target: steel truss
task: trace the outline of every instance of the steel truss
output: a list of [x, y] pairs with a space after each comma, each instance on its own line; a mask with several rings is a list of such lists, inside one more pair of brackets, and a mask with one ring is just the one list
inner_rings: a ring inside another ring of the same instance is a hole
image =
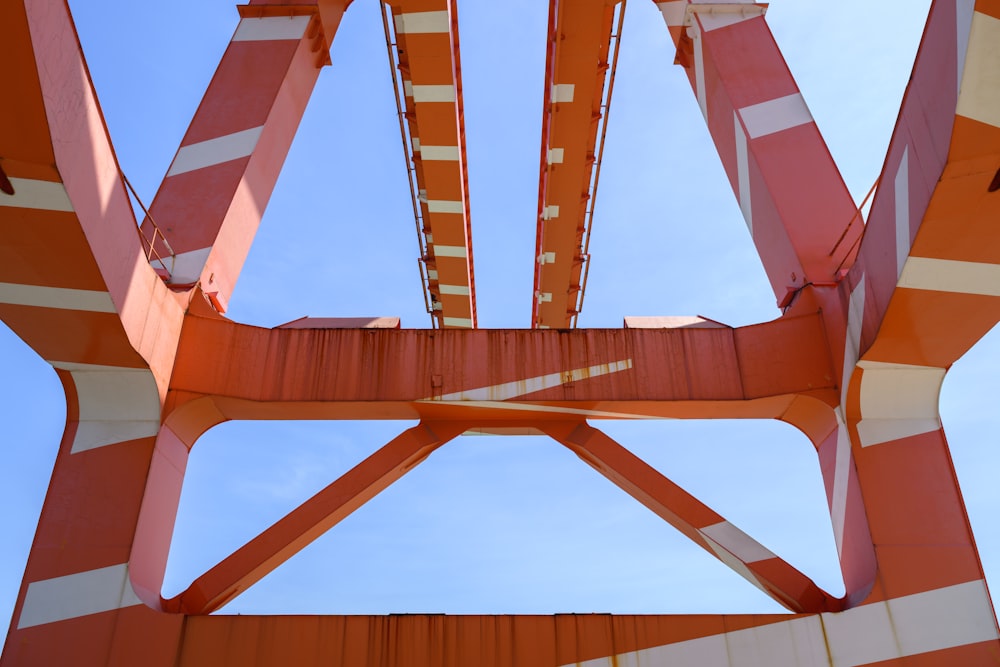
[[[443, 303], [442, 330], [261, 328], [235, 323], [222, 315], [346, 3], [326, 0], [240, 6], [240, 24], [144, 221], [135, 220], [66, 4], [60, 0], [24, 0], [0, 4], [0, 47], [11, 93], [0, 107], [0, 318], [55, 368], [67, 394], [67, 423], [0, 665], [540, 665], [996, 665], [1000, 651], [997, 626], [938, 414], [938, 393], [948, 368], [1000, 320], [1000, 212], [999, 1], [935, 0], [867, 224], [862, 221], [766, 25], [763, 4], [659, 2], [784, 316], [772, 322], [740, 328], [717, 326], [544, 331], [475, 329], [472, 270], [461, 123], [440, 124], [436, 113], [461, 111], [452, 0], [392, 1], [394, 28], [407, 44], [407, 132], [423, 140], [419, 180], [453, 194], [422, 198], [428, 260], [438, 270], [428, 287]], [[795, 614], [695, 616], [208, 616], [449, 441], [468, 429], [542, 432], [565, 447]], [[817, 448], [847, 595], [835, 597], [626, 450], [591, 422], [622, 417], [779, 419], [799, 428]], [[160, 593], [188, 453], [203, 432], [228, 419], [347, 419], [420, 420], [350, 471], [167, 600]], [[575, 160], [573, 183], [589, 188], [588, 154], [597, 132], [572, 132], [574, 97], [560, 73], [596, 85], [583, 103], [602, 108], [604, 79], [553, 52], [547, 135], [581, 145], [543, 146], [543, 182], [562, 188], [561, 160]], [[581, 271], [569, 263], [539, 278], [568, 291], [550, 320], [558, 324]], [[599, 40], [613, 28], [613, 4], [590, 3], [601, 16], [587, 24]], [[539, 243], [546, 244], [554, 211], [541, 200]], [[539, 248], [557, 263], [564, 249]], [[579, 234], [552, 243], [579, 244]], [[572, 27], [554, 11], [554, 25]]]

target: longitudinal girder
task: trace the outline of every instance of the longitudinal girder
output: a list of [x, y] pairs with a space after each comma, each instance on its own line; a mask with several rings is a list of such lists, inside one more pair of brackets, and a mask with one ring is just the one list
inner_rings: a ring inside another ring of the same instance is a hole
[[543, 108], [533, 304], [531, 326], [539, 328], [566, 328], [575, 325], [582, 305], [589, 260], [587, 249], [599, 177], [600, 164], [625, 3], [606, 0], [590, 0], [585, 3], [551, 2], [548, 28]]
[[[766, 24], [763, 4], [674, 1], [658, 3], [783, 313], [776, 321], [746, 327], [704, 326], [566, 331], [470, 330], [476, 326], [454, 5], [407, 0], [391, 5], [401, 72], [411, 77], [406, 124], [428, 201], [421, 200], [430, 282], [446, 331], [251, 327], [225, 318], [226, 305], [316, 78], [347, 2], [251, 3], [240, 8], [240, 22], [144, 221], [136, 221], [66, 5], [58, 0], [21, 0], [0, 5], [0, 47], [15, 93], [0, 110], [0, 318], [56, 369], [67, 393], [67, 425], [0, 664], [140, 664], [169, 667], [254, 661], [258, 664], [443, 665], [869, 665], [993, 664], [1000, 636], [938, 414], [937, 397], [947, 369], [1000, 320], [999, 176], [1000, 4], [994, 0], [935, 0], [867, 223], [863, 224]], [[548, 435], [795, 615], [207, 617], [461, 433], [504, 429]], [[162, 594], [167, 555], [189, 453], [205, 430], [227, 419], [417, 419], [417, 423], [170, 598]], [[603, 418], [775, 418], [801, 429], [817, 451], [846, 592], [833, 597], [742, 529], [623, 448], [594, 425]], [[570, 51], [551, 50], [541, 189], [542, 214], [562, 187], [558, 165], [576, 165], [567, 189], [586, 175], [588, 157], [550, 154], [569, 114], [563, 74]], [[581, 9], [593, 30], [565, 40], [597, 78], [588, 99], [599, 101], [611, 3]], [[592, 131], [570, 131], [575, 149], [594, 145]], [[536, 312], [535, 328], [568, 315]], [[553, 25], [570, 28], [556, 1]], [[438, 252], [464, 243], [464, 257]], [[444, 212], [429, 202], [463, 202]]]
[[390, 3], [395, 41], [390, 54], [403, 99], [404, 148], [412, 165], [416, 211], [422, 250], [422, 275], [426, 277], [432, 317], [442, 327], [473, 328], [477, 325], [469, 194], [459, 51], [457, 10], [454, 0], [401, 0]]

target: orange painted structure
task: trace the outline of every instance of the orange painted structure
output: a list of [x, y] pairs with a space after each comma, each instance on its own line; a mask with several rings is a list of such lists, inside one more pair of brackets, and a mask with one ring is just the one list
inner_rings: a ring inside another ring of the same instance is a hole
[[[403, 2], [390, 8], [403, 59], [407, 131], [427, 200], [420, 199], [430, 292], [440, 297], [442, 330], [290, 326], [267, 330], [229, 321], [222, 313], [346, 2], [255, 3], [242, 7], [239, 26], [144, 223], [135, 220], [66, 5], [60, 0], [25, 0], [0, 4], [0, 49], [15, 93], [0, 108], [0, 318], [56, 369], [67, 394], [67, 425], [0, 664], [7, 665], [571, 665], [985, 665], [1000, 661], [998, 629], [937, 412], [937, 395], [947, 369], [1000, 319], [1000, 106], [996, 44], [1000, 43], [1000, 1], [934, 1], [867, 225], [863, 225], [756, 4], [663, 2], [663, 13], [784, 315], [775, 321], [736, 329], [721, 326], [602, 330], [473, 330], [475, 317], [454, 7], [451, 2]], [[465, 430], [512, 428], [544, 432], [790, 610], [793, 615], [257, 617], [207, 616]], [[589, 422], [622, 417], [779, 419], [800, 429], [817, 448], [846, 588], [844, 598], [834, 598], [738, 528], [622, 448]], [[202, 433], [226, 419], [420, 419], [362, 463], [200, 577], [172, 600], [160, 593], [188, 453]], [[595, 109], [600, 110], [614, 4], [593, 3], [570, 21], [553, 2], [552, 25], [568, 35], [552, 42], [547, 69], [539, 244], [556, 259], [536, 262], [535, 326], [564, 326], [580, 273], [563, 259], [580, 254], [582, 208], [553, 198], [587, 188]], [[594, 71], [584, 70], [560, 45], [585, 50]]]
[[392, 26], [396, 39], [390, 46], [397, 99], [402, 115], [404, 149], [412, 165], [411, 187], [421, 249], [421, 267], [429, 300], [429, 309], [437, 326], [452, 328], [474, 328], [476, 324], [475, 294], [467, 165], [456, 3], [452, 0], [406, 0], [391, 3]]
[[590, 0], [586, 4], [551, 2], [546, 54], [545, 87], [548, 97], [543, 103], [541, 155], [532, 326], [539, 328], [566, 328], [575, 325], [583, 301], [589, 257], [589, 238], [611, 97], [625, 2]]

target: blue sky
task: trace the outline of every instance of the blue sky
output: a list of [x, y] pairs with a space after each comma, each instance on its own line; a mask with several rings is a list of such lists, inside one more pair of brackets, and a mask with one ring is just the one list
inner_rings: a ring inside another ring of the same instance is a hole
[[[228, 606], [225, 613], [332, 613], [773, 612], [780, 608], [552, 441], [541, 438], [461, 437], [430, 457], [425, 463]], [[359, 0], [349, 9], [283, 172], [227, 314], [236, 320], [271, 327], [302, 316], [399, 315], [405, 327], [428, 327], [416, 265], [417, 247], [377, 2]], [[581, 327], [620, 327], [625, 315], [703, 315], [734, 326], [767, 320], [778, 315], [768, 285], [683, 73], [673, 62], [667, 31], [652, 1], [630, 0], [627, 14], [591, 247], [593, 260]], [[529, 325], [547, 3], [513, 0], [459, 4], [479, 326], [520, 328]], [[238, 20], [229, 2], [182, 0], [169, 4], [70, 1], [122, 168], [148, 205]], [[766, 422], [603, 422], [597, 425], [834, 593], [842, 590], [815, 454], [806, 439], [786, 424]], [[182, 590], [190, 580], [406, 427], [408, 423], [279, 423], [226, 423], [204, 436], [192, 453], [167, 580], [167, 594]], [[856, 200], [860, 200], [877, 177], [929, 3], [846, 0], [835, 6], [774, 0], [768, 21]], [[62, 427], [64, 398], [53, 372], [0, 324], [0, 422], [4, 428], [0, 493], [0, 624], [9, 618]], [[1000, 501], [993, 478], [998, 462], [995, 408], [1000, 340], [993, 334], [958, 363], [945, 381], [941, 410], [988, 577], [1000, 578], [1000, 530], [991, 519]]]

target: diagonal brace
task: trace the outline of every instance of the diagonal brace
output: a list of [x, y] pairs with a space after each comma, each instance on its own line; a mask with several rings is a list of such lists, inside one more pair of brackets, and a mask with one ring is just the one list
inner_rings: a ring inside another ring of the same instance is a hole
[[603, 432], [585, 423], [550, 423], [539, 426], [547, 434], [565, 446], [600, 473], [693, 541], [781, 604], [796, 612], [816, 612], [838, 610], [842, 602], [825, 592], [803, 574], [619, 444]]
[[251, 586], [400, 478], [439, 447], [466, 430], [467, 424], [421, 422], [398, 436], [198, 578], [181, 594], [163, 603], [166, 610], [188, 614], [205, 614], [215, 611]]

